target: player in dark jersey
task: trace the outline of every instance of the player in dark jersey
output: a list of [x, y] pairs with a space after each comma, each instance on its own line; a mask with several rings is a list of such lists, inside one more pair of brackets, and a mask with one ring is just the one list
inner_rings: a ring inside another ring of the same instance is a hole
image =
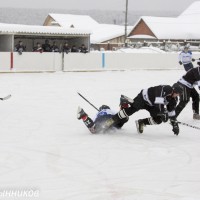
[[197, 67], [190, 69], [177, 83], [183, 87], [183, 92], [181, 96], [180, 97], [180, 101], [176, 108], [176, 116], [178, 116], [187, 104], [189, 101], [192, 94], [193, 97], [192, 107], [193, 111], [193, 119], [198, 120], [200, 120], [199, 109], [199, 95], [195, 88], [193, 87], [197, 84], [200, 89], [200, 67]]
[[161, 85], [141, 90], [141, 91], [132, 101], [128, 101], [130, 102], [129, 107], [121, 109], [119, 112], [106, 122], [107, 126], [108, 127], [116, 123], [119, 123], [119, 121], [130, 116], [131, 115], [136, 112], [143, 109], [147, 110], [150, 114], [151, 117], [137, 120], [136, 123], [138, 133], [143, 133], [144, 126], [148, 125], [152, 125], [159, 124], [163, 122], [167, 122], [169, 117], [173, 127], [173, 131], [175, 135], [179, 135], [179, 128], [176, 119], [175, 109], [177, 101], [177, 96], [179, 96], [182, 92], [182, 88], [179, 84], [175, 83], [173, 86], [167, 85]]

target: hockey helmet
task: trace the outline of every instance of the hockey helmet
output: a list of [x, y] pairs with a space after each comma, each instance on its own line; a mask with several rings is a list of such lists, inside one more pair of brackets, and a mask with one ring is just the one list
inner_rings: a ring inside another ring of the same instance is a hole
[[190, 47], [189, 45], [185, 45], [183, 49], [185, 52], [188, 52]]
[[174, 83], [172, 87], [174, 93], [182, 94], [183, 92], [183, 88], [180, 84], [176, 83]]
[[99, 112], [100, 111], [104, 109], [110, 109], [110, 107], [106, 105], [103, 105], [99, 108]]

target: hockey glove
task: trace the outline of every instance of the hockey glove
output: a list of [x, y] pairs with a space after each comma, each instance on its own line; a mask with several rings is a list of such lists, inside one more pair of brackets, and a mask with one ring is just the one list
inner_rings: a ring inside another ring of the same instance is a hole
[[182, 65], [182, 63], [183, 62], [179, 61], [179, 64]]
[[160, 115], [162, 122], [167, 122], [169, 117], [168, 118], [168, 113], [166, 109], [165, 111], [158, 114], [159, 117]]
[[179, 134], [179, 129], [178, 122], [175, 120], [171, 120], [171, 124], [173, 128], [172, 129], [172, 130], [176, 136], [177, 135]]
[[192, 62], [196, 61], [194, 60], [196, 59], [192, 58]]

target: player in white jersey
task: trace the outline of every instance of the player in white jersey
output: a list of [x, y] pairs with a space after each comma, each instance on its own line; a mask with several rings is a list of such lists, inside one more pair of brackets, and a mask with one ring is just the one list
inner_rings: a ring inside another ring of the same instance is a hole
[[193, 66], [192, 61], [196, 61], [194, 60], [196, 59], [192, 58], [192, 52], [190, 51], [188, 46], [185, 46], [183, 51], [181, 51], [181, 53], [179, 55], [179, 64], [181, 65], [183, 64], [185, 71], [187, 71], [193, 68]]
[[[78, 107], [77, 116], [77, 117], [80, 121], [81, 118], [82, 120], [86, 126], [90, 131], [92, 133], [106, 132], [106, 131], [119, 129], [127, 122], [129, 118], [128, 117], [119, 122], [112, 126], [107, 129], [106, 125], [105, 127], [105, 122], [109, 119], [110, 119], [117, 113], [113, 111], [112, 111], [109, 106], [105, 105], [102, 105], [99, 109], [99, 110], [94, 120], [91, 119], [88, 115], [82, 108]], [[124, 99], [123, 96], [120, 99], [120, 109], [125, 108], [129, 106], [127, 100]]]

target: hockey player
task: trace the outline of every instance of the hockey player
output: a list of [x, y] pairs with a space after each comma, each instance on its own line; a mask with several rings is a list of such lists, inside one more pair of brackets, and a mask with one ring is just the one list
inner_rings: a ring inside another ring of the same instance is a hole
[[106, 122], [107, 126], [108, 127], [112, 125], [121, 122], [119, 121], [125, 119], [134, 113], [138, 111], [143, 109], [147, 110], [150, 114], [151, 117], [137, 120], [136, 125], [138, 133], [143, 133], [144, 126], [149, 125], [154, 125], [159, 124], [163, 122], [167, 122], [169, 117], [173, 128], [172, 130], [176, 136], [177, 135], [179, 134], [179, 128], [177, 120], [176, 122], [175, 109], [177, 100], [177, 96], [179, 96], [182, 92], [182, 88], [179, 84], [175, 83], [172, 87], [169, 85], [161, 85], [141, 90], [141, 92], [132, 100], [129, 98], [128, 100], [130, 104], [129, 103], [130, 106], [121, 110], [111, 119]]
[[189, 71], [188, 70], [193, 68], [192, 60], [194, 63], [195, 59], [193, 58], [192, 57], [192, 53], [193, 52], [189, 51], [189, 47], [187, 46], [185, 46], [183, 51], [181, 51], [181, 53], [179, 55], [179, 64], [181, 65], [183, 64], [185, 71]]
[[[189, 47], [187, 45], [183, 48], [185, 49], [179, 54], [179, 64], [182, 65], [182, 63], [186, 72], [193, 68], [194, 68], [194, 67], [191, 61], [195, 61], [196, 60], [192, 58], [192, 53], [193, 52], [189, 51]], [[197, 94], [195, 89], [192, 89], [190, 93], [190, 96], [192, 99], [192, 108], [194, 111], [193, 107], [194, 107], [193, 105], [195, 105], [197, 100], [196, 98]], [[199, 65], [199, 62], [196, 63]]]
[[[81, 118], [82, 120], [86, 126], [90, 131], [92, 133], [106, 132], [106, 131], [116, 129], [120, 129], [123, 125], [123, 124], [127, 122], [129, 118], [127, 117], [122, 120], [114, 125], [109, 127], [109, 129], [105, 126], [105, 122], [109, 119], [113, 117], [116, 113], [115, 113], [111, 110], [109, 106], [105, 105], [103, 105], [99, 108], [99, 112], [96, 115], [95, 119], [93, 120], [88, 116], [82, 108], [78, 107], [77, 116], [77, 117], [80, 121]], [[121, 98], [120, 107], [121, 109], [125, 107], [128, 107], [128, 103], [126, 99]]]
[[177, 83], [183, 87], [183, 92], [181, 96], [180, 97], [180, 101], [176, 108], [176, 117], [177, 117], [187, 104], [189, 102], [190, 98], [191, 94], [193, 98], [192, 108], [193, 110], [193, 119], [198, 120], [200, 120], [199, 109], [199, 95], [194, 86], [195, 85], [197, 84], [200, 90], [200, 67], [196, 67], [189, 70]]

